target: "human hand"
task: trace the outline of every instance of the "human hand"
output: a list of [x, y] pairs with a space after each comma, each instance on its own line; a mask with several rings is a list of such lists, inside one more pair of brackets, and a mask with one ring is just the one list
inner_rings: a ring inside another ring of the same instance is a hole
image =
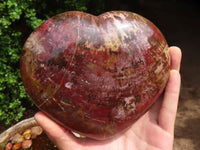
[[97, 141], [85, 138], [86, 139], [79, 139], [72, 135], [72, 134], [69, 130], [65, 129], [50, 119], [44, 114], [40, 112], [35, 115], [35, 119], [39, 124], [45, 131], [49, 137], [57, 146], [61, 150], [113, 150], [160, 150], [172, 150], [174, 137], [174, 126], [178, 103], [180, 88], [180, 76], [179, 72], [181, 59], [181, 52], [179, 48], [175, 47], [171, 47], [169, 48], [171, 60], [171, 67], [170, 76], [164, 93], [151, 108], [148, 112], [147, 112], [131, 126], [132, 127], [123, 134], [116, 138], [105, 141]]

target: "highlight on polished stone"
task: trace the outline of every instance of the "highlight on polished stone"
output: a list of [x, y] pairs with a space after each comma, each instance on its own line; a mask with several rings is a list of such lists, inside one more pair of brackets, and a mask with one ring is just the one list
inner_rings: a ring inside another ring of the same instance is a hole
[[107, 12], [98, 16], [94, 16], [83, 12], [75, 11], [70, 11], [55, 16], [47, 20], [36, 29], [28, 38], [24, 46], [21, 58], [21, 75], [26, 90], [36, 105], [47, 115], [56, 122], [65, 127], [84, 136], [99, 140], [107, 139], [122, 133], [147, 111], [158, 98], [165, 88], [169, 75], [170, 63], [167, 43], [164, 37], [157, 27], [152, 22], [137, 14], [131, 12], [121, 11], [115, 11]]

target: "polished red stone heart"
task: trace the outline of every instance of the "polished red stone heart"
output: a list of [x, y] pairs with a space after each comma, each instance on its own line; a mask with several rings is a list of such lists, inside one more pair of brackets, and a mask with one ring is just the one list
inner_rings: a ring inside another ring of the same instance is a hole
[[168, 79], [170, 64], [167, 44], [165, 39], [156, 26], [146, 19], [141, 16], [130, 12], [114, 11], [105, 13], [99, 16], [94, 16], [86, 13], [75, 11], [60, 14], [49, 19], [37, 28], [30, 36], [25, 43], [21, 60], [21, 73], [25, 88], [32, 99], [41, 110], [58, 123], [74, 131], [91, 138], [101, 140], [109, 138], [125, 130], [129, 127], [150, 108], [162, 92]]

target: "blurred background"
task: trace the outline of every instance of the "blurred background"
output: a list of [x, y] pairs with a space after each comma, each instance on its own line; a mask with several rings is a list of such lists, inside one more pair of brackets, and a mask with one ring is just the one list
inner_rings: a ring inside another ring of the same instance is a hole
[[135, 12], [145, 17], [150, 20], [162, 31], [168, 42], [169, 46], [177, 46], [181, 48], [183, 57], [181, 67], [182, 83], [179, 106], [177, 116], [175, 130], [175, 135], [174, 150], [199, 150], [200, 144], [200, 75], [200, 50], [198, 46], [200, 43], [200, 0], [94, 0], [23, 0], [5, 0], [0, 2], [0, 133], [12, 125], [21, 120], [33, 116], [38, 110], [31, 102], [25, 91], [21, 80], [19, 68], [19, 62], [24, 42], [31, 32], [45, 20], [54, 15], [63, 12], [71, 10], [79, 10], [98, 15], [104, 12], [114, 10], [123, 10]]

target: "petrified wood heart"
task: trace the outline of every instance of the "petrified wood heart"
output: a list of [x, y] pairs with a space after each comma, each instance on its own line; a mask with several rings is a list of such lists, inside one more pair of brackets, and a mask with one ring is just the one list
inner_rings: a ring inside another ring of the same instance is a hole
[[57, 15], [49, 19], [37, 28], [30, 36], [25, 43], [21, 60], [21, 73], [25, 88], [32, 99], [39, 108], [54, 120], [65, 127], [88, 137], [101, 140], [109, 138], [123, 131], [133, 124], [141, 115], [145, 113], [156, 100], [162, 92], [168, 79], [169, 73], [169, 58], [166, 40], [156, 26], [146, 19], [141, 16], [130, 12], [116, 11], [105, 13], [99, 16], [95, 16], [85, 13], [76, 11], [72, 11]]

